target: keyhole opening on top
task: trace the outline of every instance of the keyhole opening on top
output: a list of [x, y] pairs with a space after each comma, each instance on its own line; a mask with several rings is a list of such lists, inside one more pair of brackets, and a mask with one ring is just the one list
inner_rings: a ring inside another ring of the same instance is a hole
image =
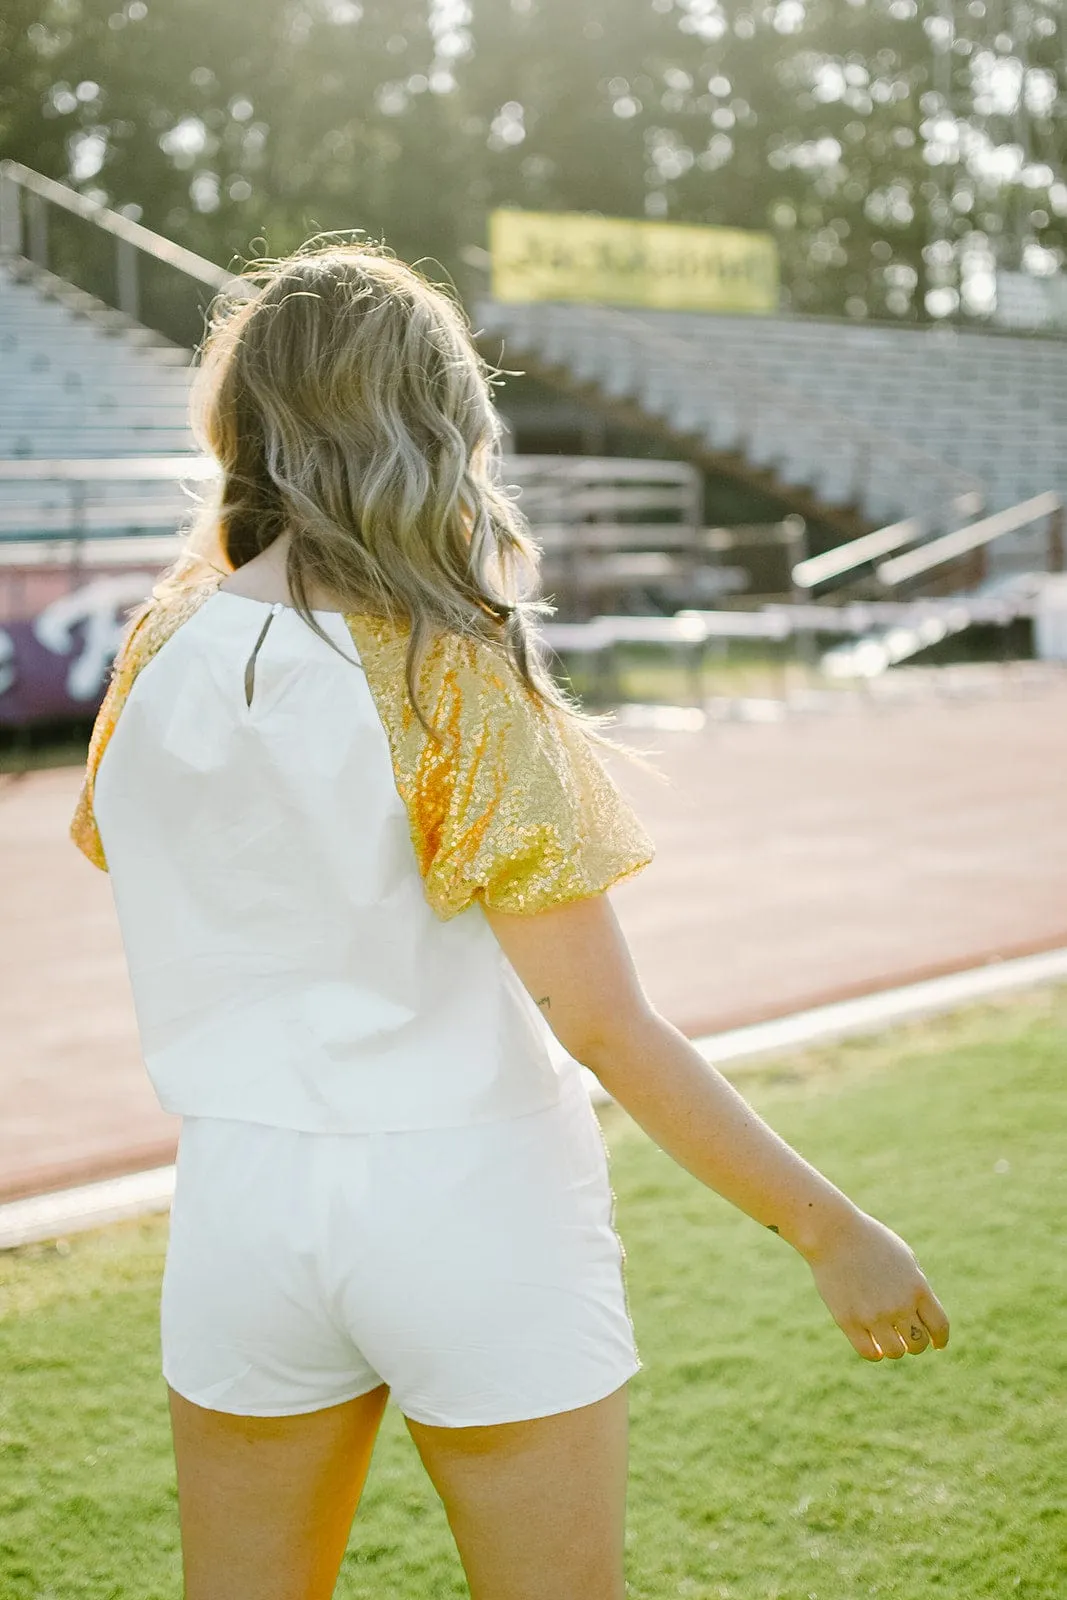
[[252, 703], [254, 688], [254, 679], [256, 658], [271, 624], [281, 607], [280, 603], [275, 603], [265, 620], [245, 668], [244, 680], [246, 703], [249, 708]]

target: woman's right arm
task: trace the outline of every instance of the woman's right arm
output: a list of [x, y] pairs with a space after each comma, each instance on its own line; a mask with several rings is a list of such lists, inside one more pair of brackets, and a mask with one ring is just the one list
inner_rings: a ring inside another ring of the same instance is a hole
[[823, 1300], [859, 1355], [872, 1360], [919, 1352], [929, 1344], [942, 1349], [948, 1341], [949, 1322], [909, 1247], [893, 1231], [862, 1211], [778, 1136], [684, 1036], [652, 1008], [641, 987], [630, 954], [606, 894], [531, 914], [504, 913], [486, 908], [486, 916], [504, 952], [568, 1054], [591, 1069], [611, 1095], [665, 1152], [710, 1188], [789, 1242], [808, 1262]]

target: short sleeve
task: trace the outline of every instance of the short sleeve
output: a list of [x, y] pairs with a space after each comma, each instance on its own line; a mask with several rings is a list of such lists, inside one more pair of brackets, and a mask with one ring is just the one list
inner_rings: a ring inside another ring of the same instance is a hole
[[217, 577], [182, 594], [178, 600], [164, 603], [150, 597], [140, 604], [130, 618], [112, 664], [105, 693], [94, 722], [87, 756], [85, 772], [69, 829], [71, 839], [92, 864], [105, 871], [108, 867], [94, 812], [94, 789], [98, 768], [138, 674], [176, 630], [217, 587]]
[[106, 872], [108, 868], [93, 808], [95, 780], [101, 759], [110, 740], [140, 664], [140, 646], [145, 624], [150, 614], [148, 607], [142, 607], [128, 625], [111, 667], [105, 693], [93, 725], [84, 774], [69, 832], [73, 841], [92, 864]]
[[354, 638], [392, 747], [396, 784], [407, 808], [412, 839], [430, 905], [441, 918], [452, 917], [478, 900], [490, 908], [513, 913], [532, 913], [598, 894], [647, 865], [654, 849], [636, 816], [611, 780], [581, 722], [543, 701], [524, 685], [509, 662], [485, 642], [454, 636], [441, 637], [430, 651], [419, 678], [420, 704], [441, 737], [437, 741], [421, 727], [405, 692], [398, 697], [407, 640], [398, 640], [388, 661], [365, 635]]

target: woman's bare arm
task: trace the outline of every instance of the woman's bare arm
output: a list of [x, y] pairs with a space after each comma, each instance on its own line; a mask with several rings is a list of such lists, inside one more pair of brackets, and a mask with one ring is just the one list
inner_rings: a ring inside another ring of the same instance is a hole
[[871, 1361], [947, 1344], [948, 1320], [908, 1246], [893, 1231], [865, 1213], [775, 1134], [717, 1070], [709, 1066], [684, 1036], [653, 1009], [643, 991], [619, 925], [605, 895], [529, 916], [485, 912], [501, 947], [566, 1051], [594, 1072], [612, 1096], [674, 1160], [751, 1217], [780, 1234], [807, 1260], [825, 1303], [858, 1352]]

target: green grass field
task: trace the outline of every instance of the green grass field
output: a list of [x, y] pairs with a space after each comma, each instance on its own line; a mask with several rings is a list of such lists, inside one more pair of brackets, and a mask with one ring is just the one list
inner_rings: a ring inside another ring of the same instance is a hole
[[[769, 1064], [742, 1080], [746, 1093], [777, 1128], [859, 1201], [910, 1240], [954, 1322], [948, 1350], [892, 1363], [864, 1364], [831, 1322], [801, 1261], [787, 1247], [681, 1173], [614, 1107], [606, 1114], [631, 1301], [645, 1368], [633, 1383], [628, 1575], [631, 1600], [858, 1600], [869, 1595], [912, 1600], [1061, 1600], [1067, 1592], [1067, 1439], [1062, 1105], [1067, 1033], [1067, 991], [1061, 990]], [[176, 1506], [163, 1389], [157, 1366], [156, 1301], [166, 1226], [161, 1222], [126, 1225], [0, 1258], [0, 1595], [9, 1600], [176, 1600], [180, 1593]], [[344, 1600], [448, 1600], [466, 1593], [443, 1517], [397, 1415], [389, 1412], [337, 1593]]]

